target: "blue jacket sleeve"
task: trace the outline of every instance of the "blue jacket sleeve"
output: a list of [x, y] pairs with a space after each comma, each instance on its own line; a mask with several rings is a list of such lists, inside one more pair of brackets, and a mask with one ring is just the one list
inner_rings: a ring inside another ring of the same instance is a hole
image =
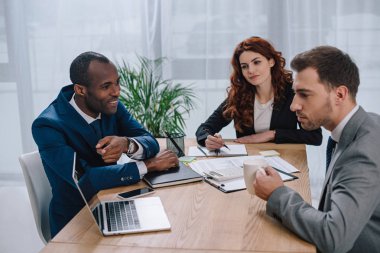
[[117, 120], [118, 130], [119, 134], [123, 136], [132, 137], [141, 144], [144, 150], [142, 159], [147, 159], [155, 156], [159, 151], [159, 145], [156, 139], [139, 123], [133, 117], [124, 106], [124, 105], [119, 102], [117, 116], [116, 114]]
[[[81, 159], [81, 165], [86, 173], [86, 177], [91, 181], [92, 188], [91, 192], [96, 192], [103, 189], [132, 184], [137, 182], [141, 179], [135, 162], [134, 163], [107, 165], [103, 163], [101, 166], [94, 166], [96, 160], [101, 160], [84, 142], [76, 142], [67, 137], [60, 129], [60, 124], [51, 119], [43, 118], [39, 118], [33, 123], [32, 130], [33, 136], [38, 146], [39, 150], [45, 169], [47, 175], [53, 189], [53, 196], [55, 191], [60, 196], [68, 184], [74, 187], [74, 183], [72, 179], [73, 163], [74, 152], [77, 152], [77, 156]], [[145, 144], [145, 147], [148, 151], [150, 147]], [[150, 156], [155, 152], [147, 152]], [[76, 138], [74, 136], [70, 138]]]

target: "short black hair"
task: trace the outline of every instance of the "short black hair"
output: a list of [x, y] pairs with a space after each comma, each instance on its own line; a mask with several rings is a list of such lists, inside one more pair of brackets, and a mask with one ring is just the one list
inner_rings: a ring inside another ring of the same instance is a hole
[[87, 87], [91, 84], [90, 79], [88, 75], [88, 69], [91, 62], [95, 60], [104, 63], [110, 63], [110, 60], [102, 54], [90, 51], [82, 53], [75, 58], [71, 64], [70, 69], [70, 78], [72, 83], [74, 84], [78, 84], [83, 85]]
[[358, 89], [360, 83], [359, 70], [357, 66], [348, 54], [335, 47], [329, 46], [319, 46], [295, 56], [291, 62], [291, 66], [295, 71], [299, 72], [309, 67], [314, 68], [318, 73], [320, 81], [324, 84], [326, 84], [329, 89], [343, 85], [347, 87], [352, 98], [355, 100]]

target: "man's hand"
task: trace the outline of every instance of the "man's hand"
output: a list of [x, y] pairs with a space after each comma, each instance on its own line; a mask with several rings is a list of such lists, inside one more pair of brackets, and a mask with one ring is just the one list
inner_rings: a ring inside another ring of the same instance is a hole
[[235, 142], [244, 144], [257, 143], [261, 143], [268, 142], [274, 140], [275, 136], [275, 132], [273, 130], [269, 130], [261, 133], [255, 134], [254, 134], [246, 136], [239, 138], [236, 139]]
[[151, 171], [162, 171], [170, 169], [168, 168], [173, 168], [179, 166], [179, 162], [178, 158], [174, 152], [170, 150], [164, 150], [156, 155], [156, 156], [145, 161], [144, 161], [147, 167], [148, 172]]
[[105, 163], [113, 163], [118, 161], [122, 154], [122, 153], [127, 152], [128, 148], [128, 143], [129, 145], [127, 138], [123, 137], [115, 136], [107, 136], [99, 140], [98, 144], [96, 146], [97, 151], [102, 157]]
[[255, 194], [262, 199], [267, 201], [274, 190], [284, 185], [282, 180], [278, 172], [272, 168], [268, 167], [264, 169], [259, 169], [256, 173], [256, 178], [254, 182], [253, 183], [255, 190]]
[[214, 150], [222, 148], [224, 144], [224, 142], [221, 135], [217, 133], [218, 134], [212, 135], [208, 135], [206, 140], [205, 141], [205, 145], [208, 150]]

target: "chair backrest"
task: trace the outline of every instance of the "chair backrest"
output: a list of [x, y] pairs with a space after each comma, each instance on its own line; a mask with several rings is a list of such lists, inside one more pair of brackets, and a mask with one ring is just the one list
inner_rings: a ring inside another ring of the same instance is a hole
[[19, 159], [23, 172], [31, 204], [36, 225], [39, 235], [42, 241], [46, 244], [51, 239], [49, 219], [49, 205], [52, 198], [51, 186], [45, 173], [43, 165], [38, 150], [30, 153], [24, 154], [19, 157]]

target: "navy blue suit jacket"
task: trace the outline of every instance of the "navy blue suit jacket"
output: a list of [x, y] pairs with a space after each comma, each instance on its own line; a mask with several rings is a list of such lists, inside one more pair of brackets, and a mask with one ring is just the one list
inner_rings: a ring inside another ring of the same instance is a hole
[[[77, 162], [84, 173], [81, 179], [86, 186], [86, 193], [90, 196], [96, 194], [99, 190], [136, 183], [141, 179], [136, 163], [118, 164], [105, 164], [95, 147], [99, 140], [93, 129], [85, 120], [69, 103], [74, 93], [73, 85], [63, 87], [58, 96], [38, 117], [33, 123], [32, 128], [33, 137], [38, 146], [45, 171], [52, 188], [52, 198], [49, 212], [52, 237], [62, 229], [76, 214], [84, 205], [83, 201], [72, 179], [73, 162], [74, 152], [77, 152]], [[103, 136], [111, 136], [111, 135], [132, 137], [143, 146], [143, 159], [154, 157], [159, 152], [159, 146], [154, 137], [137, 122], [119, 101], [117, 112], [113, 115], [102, 115], [101, 124]]]

